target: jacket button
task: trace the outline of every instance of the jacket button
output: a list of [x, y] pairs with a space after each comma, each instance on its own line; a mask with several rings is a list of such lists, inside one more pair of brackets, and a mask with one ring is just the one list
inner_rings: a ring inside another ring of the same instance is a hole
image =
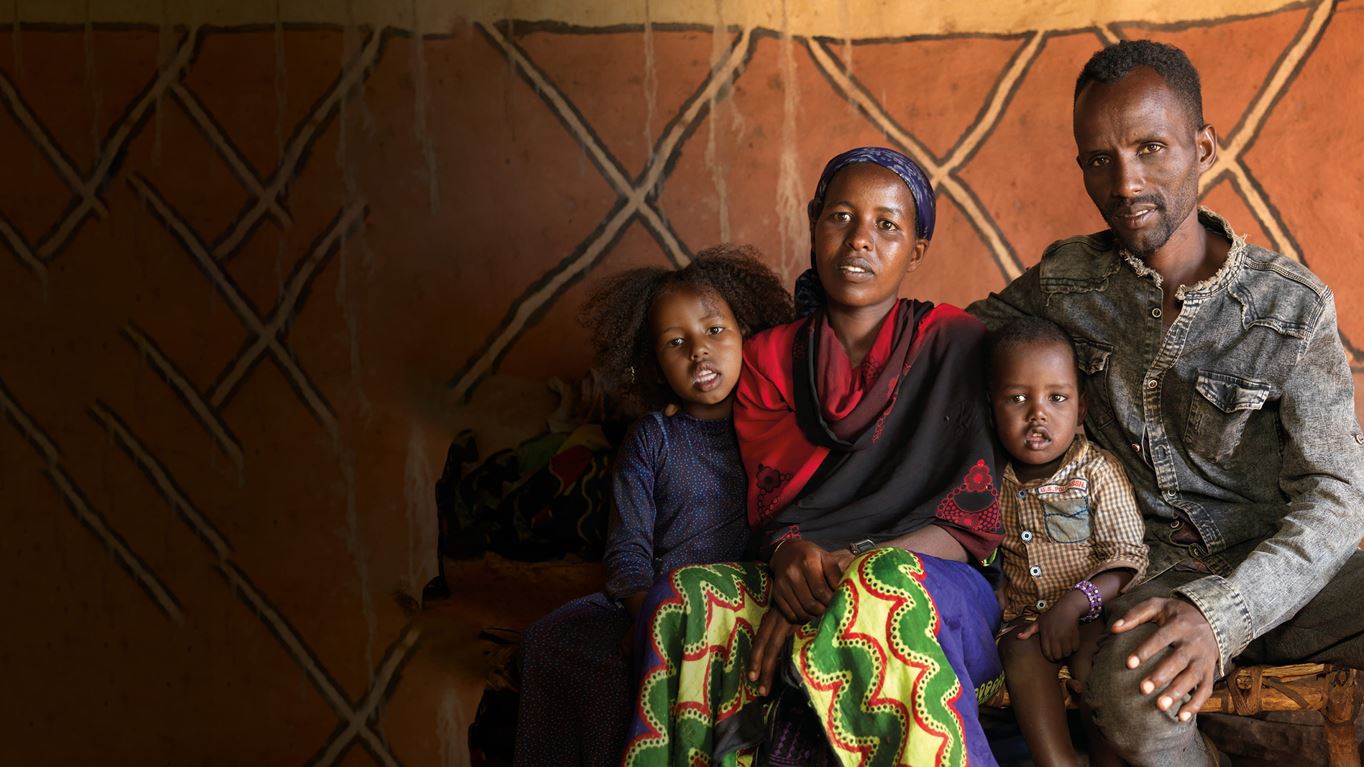
[[1131, 443], [1130, 446], [1133, 451], [1137, 453], [1141, 453], [1141, 446], [1136, 443]]
[[1037, 577], [1041, 575], [1042, 570], [1041, 570], [1040, 566], [1033, 565], [1029, 570], [1029, 574], [1033, 577]]
[[1160, 318], [1162, 315], [1162, 310], [1159, 308], [1153, 308], [1151, 311], [1151, 316], [1155, 318]]
[[1147, 389], [1155, 389], [1158, 385], [1157, 379], [1152, 378], [1147, 380], [1145, 385]]
[[1046, 609], [1048, 603], [1044, 600], [1038, 600], [1035, 604], [1036, 609], [1040, 611]]
[[1020, 533], [1020, 538], [1025, 542], [1031, 541], [1033, 538], [1033, 532], [1025, 530]]

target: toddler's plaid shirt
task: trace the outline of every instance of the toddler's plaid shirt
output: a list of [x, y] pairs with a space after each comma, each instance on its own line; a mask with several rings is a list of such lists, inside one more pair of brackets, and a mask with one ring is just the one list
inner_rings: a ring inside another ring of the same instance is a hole
[[1078, 434], [1053, 476], [1020, 485], [1011, 464], [1004, 472], [1000, 498], [1005, 532], [1001, 547], [1004, 577], [1004, 622], [1034, 617], [1050, 607], [1078, 582], [1113, 568], [1129, 568], [1137, 571], [1125, 590], [1139, 584], [1147, 564], [1147, 547], [1143, 542], [1145, 526], [1128, 480], [1117, 462], [1102, 449], [1090, 444], [1084, 436]]

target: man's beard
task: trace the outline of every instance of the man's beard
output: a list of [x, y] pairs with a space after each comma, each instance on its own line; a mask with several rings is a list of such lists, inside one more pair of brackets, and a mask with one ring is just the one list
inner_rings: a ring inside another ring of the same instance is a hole
[[[1163, 198], [1155, 195], [1145, 195], [1121, 201], [1109, 206], [1104, 215], [1115, 236], [1124, 249], [1141, 259], [1146, 260], [1169, 241], [1178, 225], [1168, 214], [1168, 208]], [[1146, 205], [1153, 206], [1148, 215], [1155, 217], [1155, 228], [1136, 233], [1142, 240], [1136, 241], [1128, 239], [1132, 234], [1116, 223], [1121, 215], [1136, 207]]]

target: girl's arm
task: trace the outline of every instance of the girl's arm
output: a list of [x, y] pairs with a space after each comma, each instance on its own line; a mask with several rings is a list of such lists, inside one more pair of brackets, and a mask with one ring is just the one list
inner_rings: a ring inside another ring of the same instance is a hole
[[[1080, 620], [1091, 608], [1088, 596], [1077, 589], [1070, 589], [1033, 623], [1015, 635], [1020, 641], [1038, 635], [1039, 646], [1044, 657], [1050, 661], [1059, 663], [1070, 657], [1081, 646], [1080, 631]], [[1100, 592], [1104, 601], [1116, 597], [1136, 572], [1127, 568], [1106, 570], [1093, 575], [1088, 579]]]
[[647, 594], [647, 591], [639, 591], [624, 597], [620, 599], [621, 603], [625, 606], [630, 616], [632, 621], [637, 621], [639, 617], [639, 613]]
[[662, 449], [664, 435], [658, 414], [651, 414], [636, 422], [630, 429], [618, 453], [612, 472], [612, 518], [604, 560], [607, 579], [606, 592], [608, 596], [625, 604], [633, 617], [655, 577], [654, 552], [653, 546], [656, 511], [654, 496], [655, 468]]

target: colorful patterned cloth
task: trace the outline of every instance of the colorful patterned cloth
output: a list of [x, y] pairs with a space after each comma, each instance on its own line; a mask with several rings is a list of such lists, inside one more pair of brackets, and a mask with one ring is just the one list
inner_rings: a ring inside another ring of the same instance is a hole
[[585, 423], [569, 433], [543, 433], [523, 442], [516, 447], [481, 456], [471, 431], [462, 431], [450, 445], [443, 472], [435, 487], [439, 527], [438, 558], [443, 573], [444, 557], [475, 560], [489, 550], [511, 559], [537, 561], [573, 553], [588, 559], [600, 559], [605, 545], [609, 512], [610, 480], [608, 470], [616, 439], [610, 439], [601, 424]]
[[[836, 763], [844, 765], [996, 765], [977, 717], [977, 705], [1003, 683], [993, 640], [1000, 609], [986, 580], [972, 566], [884, 547], [855, 558], [824, 615], [797, 630], [786, 674], [817, 716]], [[651, 630], [639, 637], [643, 672], [635, 718], [624, 759], [626, 767], [657, 765], [747, 765], [768, 738], [768, 723], [762, 722], [772, 701], [760, 698], [745, 674], [754, 636], [768, 605], [771, 582], [767, 566], [751, 563], [685, 567], [658, 582], [650, 596]]]

